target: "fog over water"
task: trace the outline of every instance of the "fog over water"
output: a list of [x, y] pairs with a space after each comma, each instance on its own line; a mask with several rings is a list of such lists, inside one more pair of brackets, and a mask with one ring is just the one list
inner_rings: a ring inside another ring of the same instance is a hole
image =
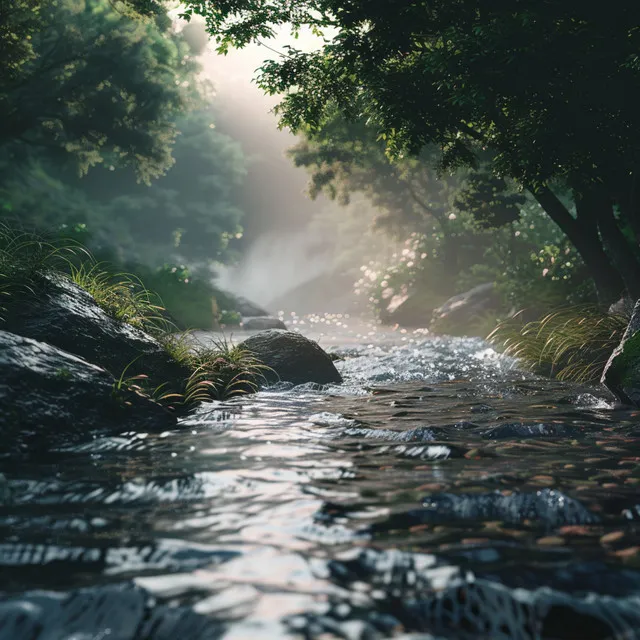
[[[330, 238], [319, 238], [309, 233], [308, 226], [313, 216], [332, 205], [322, 196], [313, 202], [305, 193], [308, 176], [304, 169], [295, 167], [286, 154], [286, 150], [294, 145], [297, 139], [290, 131], [278, 128], [277, 119], [272, 110], [278, 101], [278, 97], [266, 96], [254, 81], [256, 71], [264, 59], [278, 55], [264, 46], [252, 45], [240, 51], [233, 50], [226, 56], [217, 55], [214, 43], [210, 43], [202, 58], [205, 74], [216, 87], [216, 123], [218, 130], [240, 142], [248, 160], [248, 173], [240, 200], [245, 212], [243, 238], [239, 246], [242, 256], [238, 266], [220, 268], [218, 281], [221, 286], [265, 305], [300, 284], [317, 276], [327, 269], [329, 258]], [[296, 46], [309, 47], [313, 45], [313, 38], [302, 35]], [[276, 51], [288, 40], [285, 33], [272, 44]]]

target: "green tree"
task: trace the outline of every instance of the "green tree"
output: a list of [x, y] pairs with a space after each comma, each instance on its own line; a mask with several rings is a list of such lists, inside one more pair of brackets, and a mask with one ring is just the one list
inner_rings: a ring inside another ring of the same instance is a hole
[[[173, 151], [175, 162], [165, 175], [148, 185], [137, 183], [133, 170], [115, 171], [98, 169], [74, 183], [98, 206], [97, 215], [86, 215], [94, 221], [89, 225], [100, 230], [103, 244], [109, 244], [109, 238], [116, 234], [121, 236], [118, 244], [123, 260], [135, 260], [156, 266], [171, 262], [205, 266], [213, 262], [224, 262], [233, 259], [232, 240], [242, 234], [241, 221], [243, 213], [237, 205], [237, 195], [246, 174], [245, 161], [240, 145], [214, 128], [214, 114], [210, 109], [190, 113], [178, 119], [176, 125], [178, 133]], [[68, 175], [66, 180], [71, 181], [73, 176]]]
[[[43, 4], [31, 59], [15, 77], [5, 105], [8, 120], [0, 149], [0, 199], [6, 212], [26, 223], [45, 229], [83, 229], [91, 248], [122, 263], [132, 261], [158, 266], [168, 263], [204, 264], [231, 259], [230, 241], [242, 232], [236, 195], [245, 173], [245, 162], [238, 144], [215, 129], [211, 88], [197, 77], [200, 70], [197, 54], [202, 51], [202, 38], [196, 38], [192, 28], [185, 34], [169, 30], [165, 13], [141, 20], [104, 0], [63, 0]], [[14, 128], [20, 117], [33, 128]], [[78, 163], [84, 169], [96, 164], [86, 175], [78, 175]], [[119, 141], [120, 137], [132, 139], [127, 149]], [[22, 105], [18, 98], [30, 98]]]
[[40, 10], [41, 4], [40, 0], [0, 0], [0, 59], [3, 63], [0, 67], [0, 87], [4, 87], [18, 78], [22, 72], [22, 67], [34, 57], [32, 37], [39, 25]]
[[[377, 210], [376, 226], [391, 232], [394, 236], [404, 239], [413, 233], [438, 236], [440, 259], [449, 278], [457, 278], [458, 271], [479, 255], [476, 247], [483, 244], [474, 224], [461, 224], [461, 213], [469, 214], [484, 228], [498, 227], [516, 220], [525, 198], [511, 190], [503, 179], [497, 179], [486, 171], [464, 170], [452, 175], [438, 167], [442, 156], [434, 145], [425, 146], [418, 155], [391, 160], [385, 152], [384, 141], [376, 138], [375, 132], [362, 121], [348, 121], [335, 111], [321, 126], [313, 130], [306, 128], [302, 140], [288, 152], [296, 165], [305, 167], [310, 173], [309, 193], [314, 199], [320, 191], [346, 205], [353, 193], [363, 193]], [[469, 255], [461, 260], [461, 252]]]
[[[491, 154], [494, 174], [515, 179], [530, 192], [576, 247], [590, 272], [603, 302], [612, 300], [624, 290], [640, 298], [640, 264], [637, 239], [640, 232], [640, 201], [637, 188], [640, 171], [640, 112], [637, 108], [640, 86], [640, 5], [634, 0], [620, 0], [607, 8], [580, 0], [557, 2], [490, 0], [480, 5], [476, 0], [418, 0], [355, 2], [348, 0], [237, 0], [233, 1], [187, 0], [185, 14], [202, 14], [222, 50], [274, 35], [278, 26], [289, 24], [295, 33], [306, 27], [324, 36], [315, 52], [289, 47], [279, 59], [265, 62], [260, 81], [267, 92], [284, 95], [279, 108], [282, 124], [298, 131], [302, 126], [320, 127], [335, 105], [348, 117], [363, 117], [382, 136], [391, 155], [420, 151], [426, 144], [436, 144], [442, 151], [446, 167], [473, 166], [483, 149]], [[567, 189], [572, 201], [569, 207], [556, 194], [557, 185]]]
[[[172, 165], [171, 148], [175, 134], [175, 118], [184, 108], [187, 95], [180, 85], [187, 65], [191, 64], [186, 43], [164, 35], [169, 24], [163, 15], [153, 19], [134, 19], [114, 9], [109, 0], [63, 0], [42, 2], [36, 15], [37, 3], [20, 0], [18, 10], [3, 28], [12, 30], [10, 34], [0, 33], [0, 47], [9, 51], [9, 65], [0, 77], [0, 147], [12, 146], [15, 153], [25, 154], [29, 148], [58, 152], [62, 161], [72, 157], [82, 172], [103, 161], [115, 166], [134, 166], [141, 180], [148, 182]], [[30, 10], [37, 16], [37, 25], [29, 15]]]

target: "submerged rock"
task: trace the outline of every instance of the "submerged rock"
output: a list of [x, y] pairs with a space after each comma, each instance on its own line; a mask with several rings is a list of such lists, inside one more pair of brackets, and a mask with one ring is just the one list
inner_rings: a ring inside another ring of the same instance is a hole
[[170, 357], [159, 342], [141, 330], [111, 317], [99, 306], [90, 294], [64, 277], [51, 275], [44, 278], [41, 288], [26, 303], [19, 301], [9, 308], [4, 328], [14, 333], [53, 345], [103, 367], [118, 378], [128, 365], [127, 375], [142, 373], [152, 375], [159, 382], [181, 380], [189, 376], [189, 372]]
[[151, 596], [142, 589], [131, 584], [124, 584], [81, 589], [66, 593], [43, 591], [32, 591], [0, 601], [0, 640], [16, 640], [20, 639], [41, 640], [65, 639], [90, 640], [101, 638], [117, 640], [173, 640], [177, 638], [211, 640], [221, 637], [225, 626], [211, 618], [196, 613], [185, 607], [156, 606]]
[[[512, 588], [496, 580], [490, 571], [488, 576], [475, 575], [467, 569], [447, 565], [439, 557], [417, 553], [365, 550], [354, 557], [340, 558], [329, 563], [330, 579], [341, 587], [345, 593], [358, 593], [354, 598], [335, 602], [327, 615], [307, 617], [305, 630], [323, 623], [325, 628], [330, 628], [326, 618], [336, 622], [344, 619], [344, 611], [349, 611], [351, 620], [358, 617], [370, 638], [396, 637], [393, 631], [399, 628], [416, 635], [399, 636], [408, 639], [423, 640], [434, 638], [424, 633], [437, 633], [439, 638], [474, 640], [608, 640], [637, 637], [636, 632], [640, 624], [640, 599], [637, 594], [618, 598], [586, 592], [584, 588], [577, 587], [574, 594], [550, 588]], [[565, 574], [572, 569], [563, 562], [556, 573]], [[319, 637], [311, 633], [306, 637]]]
[[176, 419], [157, 403], [125, 389], [119, 390], [114, 377], [104, 369], [53, 346], [0, 330], [0, 430], [3, 435], [3, 449], [17, 450], [37, 439], [59, 439], [67, 442], [75, 435], [86, 435], [91, 432], [136, 429], [145, 430], [170, 428], [176, 424]]
[[286, 324], [279, 319], [274, 317], [267, 316], [263, 317], [252, 317], [242, 321], [242, 328], [246, 330], [251, 330], [260, 331], [272, 329], [278, 329], [287, 330]]
[[575, 428], [569, 425], [550, 422], [551, 423], [507, 423], [495, 426], [482, 433], [482, 437], [489, 439], [509, 439], [513, 438], [517, 439], [547, 437], [556, 437], [561, 438], [574, 437], [578, 432]]
[[499, 304], [499, 300], [494, 283], [488, 282], [477, 286], [463, 293], [452, 297], [439, 307], [434, 310], [430, 329], [445, 331], [457, 331], [462, 330], [473, 323], [477, 315], [496, 308]]
[[606, 365], [601, 378], [601, 383], [605, 385], [617, 398], [623, 402], [640, 406], [640, 300], [635, 305], [627, 327], [620, 343], [612, 353]]
[[543, 489], [534, 493], [513, 493], [506, 496], [499, 492], [480, 494], [456, 494], [444, 493], [430, 495], [424, 499], [423, 510], [411, 512], [413, 516], [423, 522], [438, 523], [450, 523], [457, 520], [482, 521], [500, 520], [512, 524], [518, 524], [526, 520], [531, 520], [546, 528], [551, 528], [567, 525], [590, 524], [599, 522], [599, 518], [578, 501], [557, 490]]
[[239, 346], [252, 352], [262, 362], [273, 371], [264, 372], [268, 382], [284, 381], [296, 384], [302, 384], [312, 382], [320, 384], [341, 383], [342, 379], [329, 355], [314, 341], [294, 332], [273, 329], [256, 334], [246, 339]]

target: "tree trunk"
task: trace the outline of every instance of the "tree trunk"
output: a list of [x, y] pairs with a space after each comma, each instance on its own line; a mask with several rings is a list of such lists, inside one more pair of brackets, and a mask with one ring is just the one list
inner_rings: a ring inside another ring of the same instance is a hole
[[450, 274], [454, 274], [458, 272], [459, 266], [459, 248], [457, 243], [451, 234], [450, 224], [445, 211], [441, 211], [436, 208], [430, 206], [419, 194], [409, 179], [406, 183], [408, 191], [414, 202], [423, 212], [426, 218], [431, 217], [436, 221], [444, 236], [442, 248], [444, 260], [447, 270]]
[[582, 195], [575, 197], [579, 223], [586, 223], [590, 225], [596, 223], [605, 248], [617, 270], [624, 282], [627, 292], [635, 299], [640, 298], [640, 263], [634, 251], [618, 225], [614, 214], [612, 200], [602, 188], [593, 188], [584, 191]]
[[600, 304], [607, 306], [616, 301], [623, 295], [625, 287], [624, 283], [619, 273], [606, 253], [599, 237], [596, 224], [585, 220], [581, 221], [576, 220], [552, 191], [547, 187], [541, 187], [537, 189], [528, 188], [531, 193], [550, 218], [558, 225], [575, 247], [584, 262], [589, 274], [594, 282]]
[[640, 170], [635, 170], [623, 181], [616, 183], [616, 187], [612, 190], [615, 194], [615, 202], [619, 207], [621, 213], [625, 223], [629, 225], [635, 236], [636, 243], [640, 243], [640, 181], [638, 177]]

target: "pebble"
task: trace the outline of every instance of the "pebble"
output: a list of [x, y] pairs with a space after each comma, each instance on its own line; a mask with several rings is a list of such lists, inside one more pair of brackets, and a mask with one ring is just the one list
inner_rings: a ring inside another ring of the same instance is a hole
[[600, 539], [600, 544], [607, 545], [612, 544], [624, 538], [625, 534], [623, 531], [616, 531], [603, 535]]
[[537, 539], [537, 544], [543, 546], [561, 546], [565, 544], [564, 538], [557, 536], [548, 536]]
[[622, 559], [628, 559], [635, 558], [640, 552], [640, 547], [635, 546], [622, 549], [614, 552], [614, 555]]

